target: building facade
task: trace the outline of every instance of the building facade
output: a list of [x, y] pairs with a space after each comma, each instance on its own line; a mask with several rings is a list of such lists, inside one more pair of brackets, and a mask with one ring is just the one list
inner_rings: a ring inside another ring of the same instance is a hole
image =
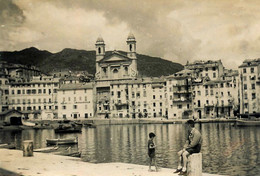
[[81, 120], [94, 117], [94, 106], [93, 102], [94, 91], [93, 93], [94, 87], [93, 83], [73, 83], [71, 84], [62, 84], [59, 90], [58, 91], [58, 96], [57, 94], [58, 100], [58, 117], [59, 119], [80, 120]]
[[240, 101], [240, 110], [241, 114], [255, 113], [260, 112], [260, 59], [256, 59], [252, 60], [245, 60], [239, 67], [240, 87], [240, 95], [239, 93]]
[[59, 89], [59, 79], [54, 78], [50, 76], [40, 77], [33, 77], [30, 81], [26, 82], [13, 82], [9, 83], [9, 109], [14, 109], [20, 111], [24, 113], [25, 118], [34, 119], [53, 119], [58, 118], [57, 90]]

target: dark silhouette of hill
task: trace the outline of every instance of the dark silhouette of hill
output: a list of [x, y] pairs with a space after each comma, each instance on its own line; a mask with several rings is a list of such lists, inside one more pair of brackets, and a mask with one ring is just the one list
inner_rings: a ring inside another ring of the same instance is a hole
[[33, 47], [19, 51], [12, 51], [14, 52], [8, 51], [4, 51], [0, 52], [0, 61], [6, 61], [10, 63], [13, 63], [27, 65], [33, 65], [37, 66], [42, 63], [41, 62], [53, 54], [51, 52], [38, 50], [37, 48]]
[[[56, 70], [62, 70], [66, 69], [74, 71], [79, 70], [84, 70], [91, 74], [95, 74], [95, 51], [91, 51], [71, 49], [67, 48], [57, 53], [50, 53], [52, 52], [38, 50], [37, 48], [32, 47], [19, 51], [13, 51], [15, 52], [6, 51], [0, 52], [0, 60], [5, 61], [12, 63], [15, 63], [27, 65], [34, 65], [38, 67], [42, 71], [45, 73]], [[162, 59], [158, 57], [152, 57], [147, 55], [137, 54], [137, 64], [139, 75], [143, 76], [154, 77], [170, 75], [179, 71], [183, 69], [183, 66], [181, 64]], [[126, 52], [122, 51], [118, 51], [121, 53], [126, 55]], [[105, 54], [109, 54], [113, 51], [109, 51]]]

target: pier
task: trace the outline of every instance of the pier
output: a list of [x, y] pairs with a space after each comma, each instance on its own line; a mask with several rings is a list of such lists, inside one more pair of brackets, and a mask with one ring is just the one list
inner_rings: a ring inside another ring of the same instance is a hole
[[[15, 173], [12, 175], [23, 175], [38, 176], [42, 175], [47, 176], [84, 176], [88, 175], [95, 176], [104, 176], [102, 175], [111, 176], [144, 176], [148, 175], [165, 176], [176, 176], [179, 174], [172, 174], [175, 168], [171, 169], [167, 168], [162, 168], [157, 172], [148, 172], [148, 166], [125, 163], [104, 163], [96, 164], [92, 163], [84, 162], [79, 158], [49, 154], [45, 153], [34, 153], [34, 156], [30, 157], [23, 157], [23, 154], [21, 150], [16, 150], [0, 149], [0, 168], [4, 170], [9, 173], [10, 172]], [[203, 173], [203, 176], [221, 176], [213, 174]]]

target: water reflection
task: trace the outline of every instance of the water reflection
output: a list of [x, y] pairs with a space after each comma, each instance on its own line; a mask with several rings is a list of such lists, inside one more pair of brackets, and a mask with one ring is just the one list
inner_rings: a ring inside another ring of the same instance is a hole
[[[110, 162], [119, 162], [132, 163], [144, 165], [148, 164], [147, 148], [148, 134], [153, 131], [156, 135], [155, 142], [157, 146], [157, 155], [158, 165], [162, 167], [176, 168], [178, 158], [176, 153], [181, 149], [185, 142], [185, 126], [180, 124], [142, 124], [138, 125], [106, 125], [95, 128], [83, 128], [82, 134], [55, 134], [53, 130], [49, 129], [43, 130], [4, 131], [0, 131], [0, 143], [16, 143], [17, 147], [21, 149], [21, 141], [30, 139], [34, 141], [34, 148], [41, 148], [46, 147], [46, 138], [52, 138], [79, 137], [79, 144], [72, 147], [82, 152], [82, 160], [95, 163]], [[257, 175], [260, 171], [259, 167], [260, 163], [260, 154], [259, 150], [260, 134], [260, 128], [255, 127], [249, 128], [234, 128], [232, 124], [216, 123], [209, 123], [207, 124], [196, 124], [196, 128], [200, 130], [203, 136], [203, 143], [202, 147], [203, 159], [203, 172], [233, 175]]]

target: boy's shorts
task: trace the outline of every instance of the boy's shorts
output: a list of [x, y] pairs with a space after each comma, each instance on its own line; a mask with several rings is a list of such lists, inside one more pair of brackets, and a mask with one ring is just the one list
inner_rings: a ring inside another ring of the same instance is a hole
[[148, 156], [151, 158], [155, 158], [155, 152], [148, 152]]
[[197, 153], [199, 153], [201, 149], [201, 145], [199, 143], [198, 145], [192, 148], [189, 148], [185, 150], [190, 154]]

